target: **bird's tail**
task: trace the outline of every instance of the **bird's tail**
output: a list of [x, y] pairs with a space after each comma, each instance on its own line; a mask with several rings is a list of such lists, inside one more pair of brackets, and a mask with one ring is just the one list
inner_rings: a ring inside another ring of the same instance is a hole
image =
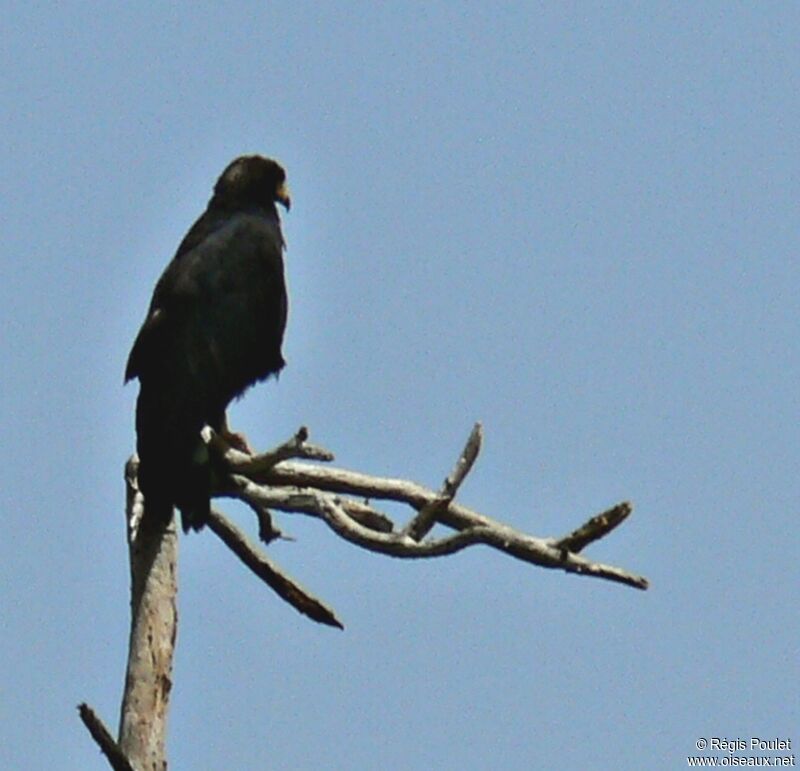
[[188, 533], [190, 529], [197, 531], [201, 530], [207, 522], [210, 514], [211, 469], [209, 451], [198, 430], [196, 434], [194, 446], [189, 460], [184, 470], [181, 485], [181, 489], [175, 501], [181, 512], [181, 521], [184, 532]]
[[208, 520], [210, 509], [211, 470], [208, 450], [201, 436], [203, 420], [195, 416], [201, 414], [189, 400], [181, 397], [173, 401], [167, 397], [171, 389], [160, 388], [154, 384], [142, 383], [137, 403], [136, 423], [137, 433], [137, 448], [140, 461], [139, 472], [139, 484], [145, 499], [146, 511], [168, 522], [175, 505], [181, 510], [183, 528], [186, 533], [191, 529], [200, 530]]

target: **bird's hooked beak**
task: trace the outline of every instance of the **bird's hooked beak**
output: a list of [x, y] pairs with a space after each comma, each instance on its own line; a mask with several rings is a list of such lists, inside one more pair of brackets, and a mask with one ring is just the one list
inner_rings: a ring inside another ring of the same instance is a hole
[[275, 200], [282, 204], [285, 208], [287, 212], [290, 210], [291, 204], [291, 200], [288, 185], [284, 182], [277, 188], [275, 195]]

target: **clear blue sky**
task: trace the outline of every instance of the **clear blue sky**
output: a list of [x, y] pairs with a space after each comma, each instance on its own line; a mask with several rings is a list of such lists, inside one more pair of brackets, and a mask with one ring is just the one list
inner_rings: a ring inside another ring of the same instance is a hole
[[[799, 412], [800, 9], [793, 3], [742, 3], [356, 4], [136, 4], [12, 2], [4, 12], [0, 57], [2, 270], [0, 286], [2, 434], [0, 474], [4, 532], [0, 544], [0, 766], [4, 769], [106, 769], [74, 709], [84, 699], [115, 727], [127, 644], [128, 571], [124, 536], [122, 467], [133, 447], [136, 386], [121, 387], [124, 362], [157, 278], [227, 161], [244, 151], [273, 155], [287, 167], [295, 205], [284, 219], [291, 304], [284, 375], [249, 392], [230, 417], [257, 447], [271, 446], [305, 423], [342, 465], [439, 484], [476, 418], [485, 426], [485, 450], [461, 500], [535, 535], [560, 535], [619, 499], [635, 501], [634, 518], [588, 554], [649, 576], [649, 593], [538, 569], [481, 548], [437, 562], [398, 562], [345, 545], [318, 523], [281, 517], [280, 525], [298, 539], [269, 549], [273, 558], [337, 609], [347, 631], [317, 627], [277, 600], [208, 532], [180, 543], [180, 624], [169, 738], [171, 769], [225, 769], [675, 769], [703, 736], [800, 738], [798, 647]], [[254, 529], [247, 512], [227, 506], [243, 526]]]

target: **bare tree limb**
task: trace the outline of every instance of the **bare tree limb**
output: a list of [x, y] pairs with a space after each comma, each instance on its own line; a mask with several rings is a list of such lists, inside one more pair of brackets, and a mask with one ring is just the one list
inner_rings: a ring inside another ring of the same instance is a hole
[[[304, 514], [321, 519], [340, 537], [365, 549], [400, 558], [414, 559], [446, 556], [481, 543], [530, 564], [604, 579], [646, 590], [647, 579], [618, 567], [589, 560], [578, 552], [611, 532], [629, 517], [633, 508], [625, 501], [592, 518], [561, 539], [530, 536], [458, 503], [454, 499], [479, 454], [482, 437], [481, 425], [476, 423], [454, 467], [438, 492], [408, 480], [375, 476], [307, 461], [333, 461], [332, 452], [307, 442], [309, 432], [304, 428], [273, 450], [252, 456], [240, 451], [209, 431], [205, 432], [215, 463], [215, 496], [240, 498], [257, 513], [262, 540], [267, 542], [281, 535], [272, 522], [272, 510]], [[166, 771], [165, 738], [177, 622], [176, 595], [177, 532], [174, 517], [167, 523], [146, 515], [145, 503], [137, 484], [138, 462], [134, 455], [126, 466], [127, 497], [126, 516], [131, 572], [131, 632], [118, 742], [114, 741], [97, 716], [86, 704], [79, 705], [81, 719], [116, 771]], [[333, 611], [287, 576], [221, 514], [212, 510], [208, 527], [269, 587], [299, 612], [320, 623], [343, 628]], [[391, 518], [373, 505], [374, 499], [406, 504], [412, 511], [406, 526], [397, 528]], [[441, 537], [431, 537], [430, 532], [437, 523], [453, 531]]]
[[114, 771], [134, 771], [133, 767], [103, 723], [89, 705], [82, 702], [78, 707], [80, 718], [103, 753]]
[[435, 525], [439, 514], [444, 510], [454, 498], [461, 484], [471, 469], [479, 453], [482, 441], [482, 427], [480, 423], [476, 423], [473, 428], [462, 452], [451, 474], [445, 479], [441, 490], [436, 499], [425, 504], [419, 511], [416, 517], [411, 520], [405, 528], [405, 532], [416, 541], [422, 540]]
[[623, 502], [602, 513], [593, 517], [580, 527], [568, 535], [556, 541], [554, 545], [558, 548], [577, 553], [591, 543], [602, 538], [623, 522], [632, 512], [632, 505], [628, 502]]
[[320, 623], [340, 628], [344, 628], [331, 609], [304, 590], [286, 575], [253, 545], [241, 531], [237, 528], [223, 515], [212, 509], [208, 523], [209, 527], [241, 560], [247, 567], [283, 599], [301, 613]]
[[[460, 525], [471, 515], [476, 521], [455, 534], [440, 539], [418, 542], [403, 532], [382, 533], [367, 528], [353, 519], [342, 505], [342, 499], [313, 488], [275, 487], [249, 485], [240, 492], [242, 497], [253, 497], [263, 504], [278, 510], [308, 514], [322, 518], [340, 537], [365, 549], [395, 557], [416, 559], [446, 556], [477, 544], [487, 545], [523, 561], [543, 567], [561, 569], [567, 572], [602, 578], [641, 589], [649, 587], [646, 579], [614, 566], [593, 562], [558, 546], [556, 541], [527, 535], [461, 507], [453, 520]], [[429, 490], [430, 497], [438, 495]], [[336, 469], [325, 469], [332, 473]]]
[[307, 427], [301, 426], [294, 435], [277, 447], [257, 455], [249, 455], [232, 447], [208, 427], [209, 443], [212, 449], [220, 455], [224, 455], [230, 460], [234, 460], [238, 469], [242, 473], [252, 476], [267, 471], [281, 461], [293, 458], [330, 462], [335, 459], [333, 453], [326, 449], [307, 442], [309, 433]]
[[[255, 506], [320, 517], [341, 537], [363, 548], [401, 558], [425, 558], [449, 555], [474, 544], [484, 544], [531, 564], [604, 579], [642, 589], [649, 587], [646, 578], [617, 567], [589, 560], [578, 553], [588, 544], [605, 536], [630, 515], [630, 503], [622, 503], [591, 519], [569, 535], [559, 539], [535, 537], [528, 535], [455, 502], [453, 498], [477, 457], [482, 436], [480, 424], [476, 424], [455, 467], [438, 493], [408, 480], [372, 476], [344, 469], [286, 460], [275, 463], [264, 460], [275, 458], [274, 452], [251, 457], [226, 449], [221, 459], [231, 472], [220, 493], [240, 498]], [[408, 524], [397, 532], [390, 519], [370, 505], [357, 501], [355, 497], [396, 501], [410, 506], [415, 512]], [[454, 534], [437, 539], [423, 540], [436, 522], [454, 530]], [[301, 453], [303, 441], [299, 441], [292, 449], [293, 453]]]
[[263, 543], [267, 545], [273, 541], [279, 539], [291, 540], [284, 535], [275, 525], [272, 513], [267, 507], [258, 504], [252, 500], [245, 500], [257, 517], [258, 525], [259, 540]]
[[[271, 507], [288, 512], [303, 513], [315, 516], [320, 516], [318, 509], [307, 496], [296, 488], [274, 486], [266, 487], [251, 481], [248, 477], [238, 474], [230, 474], [228, 485], [218, 494], [239, 499], [247, 503], [255, 510]], [[342, 504], [351, 518], [363, 526], [378, 532], [393, 532], [394, 524], [388, 516], [362, 501], [351, 499], [343, 499]], [[273, 496], [264, 493], [265, 489], [276, 491], [282, 490], [284, 494]]]
[[482, 426], [480, 422], [476, 422], [472, 429], [461, 455], [450, 475], [445, 480], [442, 493], [452, 501], [461, 484], [471, 470], [477, 458], [481, 448], [483, 437]]

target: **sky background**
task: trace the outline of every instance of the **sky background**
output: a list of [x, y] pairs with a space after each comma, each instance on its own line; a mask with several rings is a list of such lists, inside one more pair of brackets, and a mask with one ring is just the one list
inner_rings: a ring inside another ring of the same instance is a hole
[[[181, 539], [179, 625], [169, 732], [170, 769], [230, 769], [672, 769], [685, 767], [699, 737], [800, 739], [798, 515], [800, 511], [799, 389], [800, 7], [793, 3], [338, 3], [8, 3], [0, 33], [1, 402], [0, 487], [4, 533], [0, 543], [0, 766], [4, 769], [107, 769], [75, 712], [83, 699], [116, 728], [130, 623], [122, 466], [133, 448], [136, 385], [122, 386], [124, 363], [157, 279], [227, 162], [246, 151], [275, 156], [287, 168], [294, 206], [284, 218], [291, 305], [283, 375], [252, 390], [230, 412], [231, 423], [260, 448], [273, 446], [305, 423], [343, 466], [439, 485], [476, 419], [485, 425], [484, 452], [460, 494], [460, 501], [535, 536], [561, 535], [619, 500], [634, 500], [634, 517], [586, 555], [649, 576], [649, 592], [533, 567], [480, 547], [439, 561], [403, 562], [365, 552], [338, 539], [321, 523], [281, 515], [279, 525], [298, 540], [269, 547], [271, 558], [338, 611], [345, 632], [315, 625], [278, 600], [209, 532]], [[244, 528], [256, 532], [248, 511], [222, 504]]]

